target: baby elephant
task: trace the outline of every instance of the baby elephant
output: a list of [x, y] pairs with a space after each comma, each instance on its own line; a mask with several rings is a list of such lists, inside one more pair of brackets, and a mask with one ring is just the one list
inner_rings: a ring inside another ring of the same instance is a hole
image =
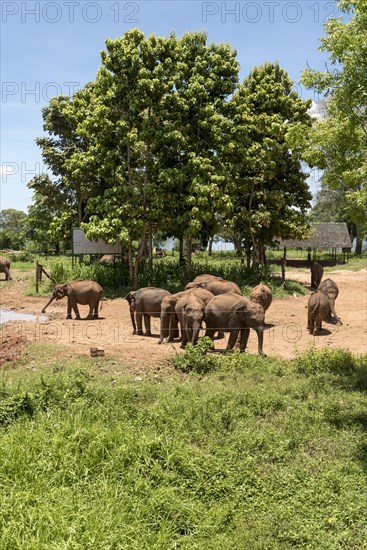
[[319, 290], [310, 295], [308, 303], [308, 323], [307, 327], [310, 333], [314, 335], [318, 335], [322, 327], [322, 322], [328, 318], [330, 314], [330, 309], [329, 300], [326, 294]]
[[[161, 288], [151, 287], [145, 287], [135, 291], [130, 291], [125, 297], [129, 304], [130, 314], [133, 327], [133, 334], [143, 335], [143, 317], [146, 331], [146, 336], [151, 336], [151, 317], [155, 318], [159, 318], [161, 313], [161, 304], [164, 297], [170, 295], [169, 291]], [[178, 329], [176, 323], [176, 327], [175, 335], [178, 336]]]
[[253, 288], [249, 297], [252, 302], [260, 304], [264, 308], [264, 312], [269, 308], [272, 302], [272, 294], [270, 288], [265, 285], [261, 283]]
[[230, 333], [227, 349], [232, 349], [236, 343], [238, 335], [240, 334], [240, 352], [245, 351], [250, 331], [250, 327], [254, 329], [258, 336], [258, 351], [260, 355], [265, 355], [263, 351], [264, 309], [260, 304], [257, 304], [242, 296], [232, 293], [214, 296], [205, 309], [206, 336], [213, 338], [215, 331], [220, 330]]
[[5, 257], [4, 256], [0, 256], [0, 273], [5, 273], [5, 280], [12, 280], [12, 278], [10, 274], [10, 264], [9, 260]]
[[327, 278], [319, 285], [318, 289], [322, 292], [328, 297], [329, 301], [330, 308], [330, 312], [329, 317], [332, 313], [338, 324], [342, 324], [341, 320], [336, 313], [335, 308], [335, 301], [339, 293], [338, 285], [331, 279]]
[[42, 314], [54, 299], [59, 300], [66, 296], [68, 297], [67, 312], [67, 320], [72, 318], [71, 312], [73, 308], [77, 320], [80, 320], [80, 316], [77, 304], [85, 305], [89, 305], [90, 310], [87, 319], [98, 318], [98, 308], [100, 301], [102, 308], [103, 288], [97, 283], [90, 280], [77, 280], [69, 283], [56, 285], [50, 300], [42, 310]]
[[318, 289], [320, 283], [322, 279], [323, 273], [323, 268], [319, 263], [315, 262], [311, 265], [310, 269], [311, 273], [311, 289]]

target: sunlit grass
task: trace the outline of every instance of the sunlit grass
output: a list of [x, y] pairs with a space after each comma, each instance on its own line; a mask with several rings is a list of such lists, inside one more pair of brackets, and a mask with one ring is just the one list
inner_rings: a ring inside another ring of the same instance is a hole
[[146, 549], [293, 548], [364, 549], [367, 538], [366, 436], [367, 424], [366, 397], [366, 359], [342, 350], [317, 352], [312, 351], [291, 362], [248, 354], [188, 356], [158, 379], [153, 379], [148, 371], [137, 379], [120, 363], [121, 375], [98, 375], [98, 365], [108, 370], [111, 361], [106, 358], [79, 358], [44, 362], [52, 356], [52, 349], [33, 345], [13, 369], [4, 371], [0, 388], [0, 549]]

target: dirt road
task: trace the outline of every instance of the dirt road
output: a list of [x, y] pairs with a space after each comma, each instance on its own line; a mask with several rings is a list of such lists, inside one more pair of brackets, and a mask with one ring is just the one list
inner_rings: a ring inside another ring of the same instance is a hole
[[[154, 319], [152, 325], [153, 337], [132, 335], [131, 322], [126, 299], [104, 300], [100, 320], [86, 321], [66, 320], [66, 299], [51, 304], [47, 311], [49, 321], [45, 322], [16, 321], [2, 325], [1, 338], [4, 356], [6, 346], [12, 349], [11, 341], [14, 333], [18, 342], [26, 341], [54, 343], [70, 347], [78, 354], [89, 354], [91, 347], [104, 347], [106, 355], [117, 355], [128, 365], [151, 365], [168, 356], [180, 351], [179, 342], [158, 345], [159, 319]], [[285, 299], [274, 299], [266, 315], [267, 328], [264, 338], [264, 350], [268, 355], [294, 359], [295, 355], [313, 346], [317, 349], [328, 348], [345, 348], [357, 353], [367, 353], [367, 269], [356, 272], [342, 270], [330, 272], [325, 276], [331, 278], [338, 284], [340, 292], [336, 302], [336, 310], [344, 325], [325, 323], [322, 333], [316, 337], [310, 335], [306, 329], [308, 296], [295, 295]], [[14, 281], [0, 281], [0, 308], [38, 315], [47, 301], [46, 298], [24, 297], [24, 292], [27, 285], [13, 270]], [[309, 270], [288, 273], [287, 278], [309, 285], [310, 279]], [[257, 335], [251, 330], [248, 347], [250, 353], [257, 353]], [[225, 349], [227, 336], [225, 340], [216, 340], [215, 345], [216, 349]], [[87, 306], [80, 306], [81, 317], [86, 315], [88, 310]]]

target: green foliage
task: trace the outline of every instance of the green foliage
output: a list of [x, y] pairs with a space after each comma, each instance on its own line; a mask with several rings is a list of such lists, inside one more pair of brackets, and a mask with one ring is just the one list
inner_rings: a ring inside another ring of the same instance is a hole
[[338, 4], [339, 9], [349, 16], [344, 19], [330, 18], [324, 25], [325, 35], [322, 39], [321, 50], [328, 53], [331, 70], [321, 72], [308, 69], [303, 72], [303, 82], [307, 87], [315, 89], [326, 96], [324, 117], [315, 125], [311, 138], [308, 157], [312, 163], [324, 169], [323, 178], [324, 186], [333, 190], [343, 187], [345, 194], [345, 218], [357, 226], [357, 234], [360, 242], [367, 233], [366, 211], [367, 207], [367, 165], [366, 161], [367, 141], [366, 137], [367, 117], [366, 103], [367, 85], [367, 75], [363, 60], [366, 54], [367, 30], [367, 8], [365, 3], [360, 0], [340, 0]]
[[[79, 358], [56, 361], [44, 369], [40, 363], [36, 372], [19, 367], [5, 372], [0, 390], [0, 468], [1, 474], [0, 511], [1, 549], [16, 548], [42, 549], [57, 548], [93, 549], [194, 548], [329, 548], [364, 548], [367, 534], [365, 511], [367, 507], [365, 434], [366, 424], [365, 392], [356, 386], [357, 372], [366, 362], [345, 352], [327, 355], [311, 352], [291, 362], [248, 354], [234, 353], [219, 357], [218, 368], [184, 374], [166, 369], [161, 380], [150, 378], [149, 373], [138, 381], [121, 367], [120, 376], [115, 376], [116, 360]], [[35, 364], [43, 358], [38, 346], [28, 349], [25, 365]], [[309, 368], [315, 361], [321, 368], [313, 374]], [[340, 374], [344, 365], [349, 365], [347, 374]], [[97, 375], [99, 368], [111, 374]], [[215, 354], [202, 354], [209, 361]], [[350, 384], [336, 384], [341, 378]]]
[[201, 374], [207, 373], [218, 368], [218, 362], [216, 357], [212, 354], [207, 354], [208, 351], [214, 347], [212, 339], [205, 337], [199, 339], [198, 343], [194, 346], [190, 343], [186, 344], [185, 352], [177, 354], [174, 359], [174, 363], [175, 367], [185, 373], [194, 372]]
[[235, 93], [230, 104], [232, 119], [234, 123], [232, 148], [229, 152], [231, 165], [233, 214], [226, 224], [231, 233], [242, 237], [248, 250], [252, 249], [255, 263], [265, 263], [264, 247], [271, 244], [277, 239], [284, 239], [292, 237], [302, 238], [307, 235], [307, 221], [306, 214], [311, 196], [306, 180], [307, 176], [302, 169], [303, 152], [312, 120], [307, 112], [311, 102], [302, 100], [292, 88], [293, 84], [288, 75], [278, 64], [267, 63], [262, 66], [254, 68]]
[[22, 211], [10, 208], [12, 209], [8, 209], [0, 210], [0, 249], [8, 249], [19, 250], [25, 246], [25, 226], [27, 219], [27, 215]]

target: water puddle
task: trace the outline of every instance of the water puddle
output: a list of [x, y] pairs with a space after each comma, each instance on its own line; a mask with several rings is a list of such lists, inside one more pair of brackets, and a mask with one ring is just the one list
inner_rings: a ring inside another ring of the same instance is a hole
[[4, 310], [0, 309], [0, 324], [2, 324], [11, 321], [35, 321], [44, 322], [48, 320], [48, 317], [44, 315], [33, 315], [24, 313], [20, 313], [14, 310]]

